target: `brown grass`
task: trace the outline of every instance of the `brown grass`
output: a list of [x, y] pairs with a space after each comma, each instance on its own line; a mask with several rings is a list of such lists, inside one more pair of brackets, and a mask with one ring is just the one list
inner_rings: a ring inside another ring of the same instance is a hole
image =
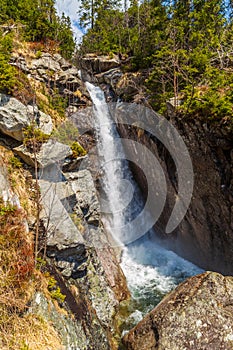
[[20, 168], [16, 168], [8, 161], [12, 158], [13, 153], [0, 146], [0, 166], [8, 168], [9, 182], [13, 190], [17, 194], [21, 201], [24, 199], [26, 209], [14, 207], [0, 199], [0, 350], [58, 350], [62, 349], [60, 338], [51, 324], [47, 322], [37, 315], [29, 313], [28, 307], [37, 290], [43, 292], [46, 297], [49, 298], [48, 283], [48, 278], [35, 268], [34, 257], [34, 240], [33, 233], [28, 231], [27, 223], [28, 214], [33, 215], [34, 210], [33, 197], [29, 199], [30, 193], [28, 182], [25, 177], [26, 173], [24, 169]]

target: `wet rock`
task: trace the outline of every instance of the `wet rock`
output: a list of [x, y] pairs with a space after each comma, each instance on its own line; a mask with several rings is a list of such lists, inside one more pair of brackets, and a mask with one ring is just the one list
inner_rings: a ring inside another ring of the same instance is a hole
[[224, 277], [219, 274], [211, 272], [206, 273], [190, 278], [179, 286], [170, 294], [134, 328], [124, 337], [123, 342], [128, 350], [174, 350], [187, 349], [191, 350], [202, 349], [211, 350], [215, 349], [222, 350], [231, 350], [233, 347], [233, 277]]
[[[177, 169], [172, 157], [162, 143], [155, 136], [143, 130], [143, 123], [141, 127], [135, 124], [135, 108], [132, 103], [128, 107], [128, 114], [119, 116], [119, 131], [122, 138], [129, 138], [136, 141], [140, 141], [146, 148], [152, 152], [159, 161], [166, 179], [167, 189], [167, 197], [164, 209], [159, 219], [154, 225], [155, 231], [164, 241], [167, 246], [181, 256], [207, 270], [213, 270], [227, 275], [233, 273], [233, 248], [231, 207], [233, 206], [232, 187], [232, 173], [231, 164], [229, 160], [232, 147], [232, 137], [230, 132], [223, 136], [222, 127], [208, 126], [198, 120], [193, 119], [184, 121], [174, 116], [171, 121], [186, 143], [192, 161], [194, 176], [194, 185], [193, 194], [188, 211], [176, 230], [169, 234], [165, 234], [165, 229], [176, 201], [178, 190], [178, 178]], [[132, 170], [136, 180], [145, 196], [147, 192], [147, 181], [142, 169], [148, 169], [148, 164], [152, 169], [155, 164], [151, 162], [150, 152], [145, 152], [140, 156], [132, 143], [127, 143], [126, 151], [139, 167], [131, 163]], [[160, 189], [159, 176], [156, 170], [150, 172], [150, 181], [154, 184], [150, 188], [150, 194], [156, 199], [156, 194]], [[153, 118], [144, 109], [136, 118], [148, 126], [153, 125]], [[124, 124], [124, 118], [132, 122], [130, 126]], [[153, 126], [152, 130], [156, 130]]]

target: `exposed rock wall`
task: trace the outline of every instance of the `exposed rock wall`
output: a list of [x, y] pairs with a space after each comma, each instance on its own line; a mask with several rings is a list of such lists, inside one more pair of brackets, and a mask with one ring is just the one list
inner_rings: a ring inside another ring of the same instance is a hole
[[233, 346], [233, 307], [232, 303], [233, 281], [233, 277], [224, 277], [216, 273], [207, 272], [191, 278], [180, 285], [171, 293], [134, 328], [124, 337], [123, 342], [128, 350], [178, 350], [185, 349], [193, 350], [202, 349], [211, 350], [215, 349], [222, 350], [230, 350]]
[[[88, 170], [83, 168], [84, 163], [89, 166], [88, 156], [75, 160], [70, 156], [72, 152], [70, 147], [50, 139], [47, 143], [43, 143], [37, 155], [37, 163], [40, 176], [41, 205], [39, 235], [39, 248], [47, 257], [47, 262], [46, 268], [57, 281], [62, 293], [66, 296], [65, 302], [60, 302], [62, 308], [57, 308], [50, 298], [42, 291], [37, 293], [31, 303], [29, 312], [39, 314], [53, 326], [62, 341], [65, 350], [101, 350], [116, 349], [114, 319], [121, 301], [129, 298], [129, 293], [124, 275], [120, 267], [116, 251], [112, 247], [101, 221], [100, 207], [92, 177]], [[58, 91], [62, 97], [70, 97], [68, 115], [79, 107], [88, 105], [89, 101], [84, 85], [80, 79], [78, 69], [73, 66], [59, 55], [51, 55], [43, 52], [39, 58], [24, 57], [19, 54], [15, 53], [11, 60], [11, 64], [16, 66], [26, 74], [30, 81], [41, 82], [49, 88], [51, 93]], [[38, 106], [29, 99], [23, 98], [19, 100], [11, 96], [0, 95], [0, 120], [1, 142], [5, 143], [5, 138], [10, 148], [22, 159], [24, 167], [31, 171], [33, 179], [35, 162], [33, 155], [22, 144], [24, 136], [23, 129], [29, 125], [35, 118], [34, 108], [38, 113]], [[50, 134], [53, 127], [50, 117], [40, 112], [40, 129]], [[91, 132], [87, 136], [84, 131], [83, 142], [87, 142], [87, 150], [93, 140], [93, 121], [90, 119]], [[30, 220], [30, 228], [34, 229], [35, 217]], [[8, 183], [3, 181], [0, 191], [4, 190]], [[0, 170], [0, 177], [4, 179], [4, 172]], [[109, 64], [115, 66], [114, 60]], [[82, 170], [78, 169], [82, 162]], [[60, 170], [64, 164], [64, 171]]]
[[[177, 176], [175, 164], [165, 147], [153, 136], [139, 128], [124, 125], [124, 120], [119, 120], [118, 130], [123, 138], [129, 138], [144, 144], [158, 159], [163, 169], [167, 185], [167, 198], [165, 207], [159, 221], [155, 224], [155, 230], [168, 246], [179, 254], [205, 269], [217, 271], [226, 274], [233, 274], [233, 186], [233, 171], [232, 167], [233, 161], [233, 139], [232, 132], [226, 130], [223, 125], [208, 123], [197, 118], [183, 119], [176, 118], [171, 105], [169, 120], [174, 125], [186, 144], [192, 160], [194, 173], [194, 187], [192, 199], [187, 214], [173, 234], [165, 235], [165, 228], [175, 203], [177, 192]], [[106, 72], [95, 74], [92, 81], [98, 80], [100, 84], [109, 84], [112, 91], [115, 95], [115, 99], [120, 96], [124, 101], [142, 103], [146, 106], [145, 89], [143, 82], [147, 73], [133, 73], [121, 74], [119, 67]], [[132, 170], [135, 178], [146, 198], [147, 192], [147, 181], [141, 169], [148, 167], [150, 160], [146, 155], [140, 159], [132, 143], [127, 143], [127, 151], [140, 167], [131, 163]], [[157, 173], [151, 173], [152, 181], [157, 184]], [[81, 66], [85, 68], [85, 60]], [[156, 188], [150, 190], [154, 191], [155, 198]]]
[[[43, 205], [45, 209], [42, 213], [43, 226], [46, 230], [45, 234], [48, 258], [49, 256], [53, 274], [58, 279], [67, 298], [67, 306], [76, 317], [76, 327], [72, 326], [72, 331], [78, 327], [82, 336], [78, 343], [79, 349], [115, 349], [114, 338], [115, 334], [114, 325], [114, 318], [120, 301], [129, 297], [125, 279], [114, 252], [109, 243], [101, 221], [100, 208], [92, 178], [88, 170], [78, 170], [57, 175], [58, 170], [55, 165], [54, 170], [44, 168], [43, 173], [43, 178], [40, 182], [42, 186]], [[75, 348], [77, 341], [71, 345]], [[80, 337], [78, 332], [76, 338]], [[50, 183], [51, 178], [53, 183]]]
[[[55, 93], [59, 92], [63, 96], [69, 99], [69, 103], [73, 110], [77, 110], [76, 107], [85, 106], [89, 103], [86, 90], [81, 80], [79, 72], [77, 68], [67, 61], [59, 54], [53, 54], [42, 52], [40, 57], [30, 57], [30, 55], [22, 55], [17, 52], [14, 52], [11, 58], [10, 64], [18, 68], [31, 80], [44, 83], [49, 87], [47, 88], [54, 90]], [[22, 99], [23, 96], [17, 96], [21, 101], [29, 103], [30, 101], [30, 96], [26, 96]]]
[[[140, 132], [138, 128], [133, 127], [129, 128], [125, 125], [123, 119], [119, 125], [119, 130], [122, 137], [138, 140], [154, 153], [159, 160], [165, 174], [167, 185], [167, 198], [166, 205], [160, 219], [155, 225], [155, 229], [166, 244], [182, 256], [190, 260], [205, 269], [217, 271], [226, 274], [233, 274], [233, 246], [232, 207], [233, 203], [232, 192], [232, 134], [224, 134], [220, 127], [215, 129], [200, 122], [192, 120], [185, 122], [175, 119], [171, 122], [176, 126], [187, 146], [192, 160], [194, 173], [194, 186], [192, 199], [187, 213], [183, 220], [175, 231], [168, 235], [164, 234], [166, 225], [172, 210], [175, 204], [175, 200], [177, 193], [177, 177], [175, 164], [164, 146], [153, 137], [147, 133]], [[139, 159], [135, 149], [132, 146], [128, 151], [140, 165], [140, 168], [132, 165], [134, 175], [144, 194], [147, 194], [147, 183], [141, 169], [148, 167], [148, 160], [146, 155]], [[157, 183], [156, 173], [151, 174], [155, 184]], [[156, 189], [149, 189], [155, 192]]]

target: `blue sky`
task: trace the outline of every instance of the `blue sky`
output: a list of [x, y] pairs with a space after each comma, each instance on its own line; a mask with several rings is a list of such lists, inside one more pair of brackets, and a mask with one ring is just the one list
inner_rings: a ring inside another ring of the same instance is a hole
[[79, 42], [83, 34], [78, 24], [78, 15], [77, 13], [79, 9], [80, 4], [80, 0], [56, 0], [56, 5], [57, 11], [59, 15], [62, 15], [63, 12], [70, 17], [70, 18], [72, 22], [72, 26], [74, 34], [77, 40], [77, 42]]

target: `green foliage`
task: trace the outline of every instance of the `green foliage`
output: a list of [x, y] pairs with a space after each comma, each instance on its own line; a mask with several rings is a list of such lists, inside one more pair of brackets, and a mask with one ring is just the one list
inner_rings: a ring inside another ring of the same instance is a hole
[[79, 135], [79, 133], [77, 128], [71, 121], [67, 121], [63, 123], [55, 130], [54, 130], [52, 134], [53, 138], [54, 138], [60, 142], [68, 145], [71, 146], [73, 142], [74, 142], [78, 139]]
[[72, 150], [73, 155], [72, 153], [73, 158], [75, 158], [86, 155], [86, 150], [80, 145], [78, 141], [77, 141], [79, 137], [79, 133], [77, 128], [71, 121], [67, 121], [62, 124], [55, 130], [53, 131], [52, 136], [54, 138], [60, 142], [66, 144], [70, 146]]
[[83, 225], [82, 224], [82, 219], [79, 217], [78, 217], [77, 213], [71, 213], [70, 216], [72, 220], [77, 227], [81, 233], [84, 232], [85, 229]]
[[60, 95], [58, 89], [54, 89], [53, 92], [53, 94], [48, 96], [49, 104], [50, 107], [58, 112], [61, 117], [64, 117], [65, 113], [65, 110], [68, 104], [68, 99]]
[[97, 1], [89, 0], [81, 0], [79, 15], [80, 13], [80, 25], [83, 27], [91, 27], [92, 30], [99, 18], [101, 18], [104, 14], [108, 14], [108, 11], [114, 10], [114, 9], [118, 8], [121, 4], [119, 0], [95, 0]]
[[86, 155], [87, 152], [84, 149], [76, 140], [71, 146], [71, 147], [73, 154], [72, 153], [73, 158], [75, 158]]
[[55, 0], [26, 0], [28, 1], [20, 0], [1, 0], [0, 5], [0, 24], [11, 23], [21, 23], [23, 26], [23, 33], [26, 40], [31, 41], [42, 41], [44, 42], [49, 39], [54, 40], [60, 43], [61, 53], [67, 58], [71, 58], [75, 45], [72, 32], [70, 18], [63, 15], [61, 18], [57, 16], [55, 6]]
[[60, 49], [61, 53], [66, 59], [70, 59], [71, 58], [75, 48], [75, 43], [73, 37], [73, 33], [71, 27], [71, 22], [69, 17], [67, 17], [63, 14], [62, 13], [62, 17], [58, 19], [57, 39], [59, 41], [60, 45]]
[[39, 271], [40, 270], [44, 267], [46, 266], [46, 261], [40, 257], [37, 257], [36, 260], [36, 267]]
[[232, 115], [233, 111], [233, 94], [232, 90], [233, 82], [233, 74], [229, 74], [228, 72], [222, 71], [216, 68], [208, 69], [205, 75], [205, 84], [196, 86], [192, 89], [188, 84], [183, 91], [182, 90], [184, 101], [181, 106], [181, 110], [185, 112], [186, 115], [193, 116], [200, 116], [205, 119], [213, 122], [217, 122], [222, 121], [225, 125], [226, 123], [232, 127], [233, 127], [233, 119]]
[[30, 348], [24, 341], [20, 349], [21, 350], [30, 350]]
[[3, 35], [0, 31], [0, 92], [7, 93], [8, 93], [12, 92], [14, 88], [17, 83], [16, 74], [16, 69], [8, 63], [12, 49], [13, 38], [11, 34], [8, 34], [4, 36]]
[[[106, 54], [121, 53], [123, 57], [131, 56], [130, 64], [121, 67], [125, 71], [135, 71], [147, 69], [148, 75], [146, 81], [146, 85], [151, 105], [159, 112], [166, 113], [166, 101], [174, 96], [181, 104], [176, 112], [182, 115], [198, 115], [212, 121], [217, 120], [232, 124], [233, 112], [232, 86], [233, 66], [232, 52], [233, 44], [233, 7], [231, 1], [213, 0], [173, 1], [173, 2], [154, 0], [141, 2], [132, 0], [128, 9], [126, 2], [124, 10], [107, 1], [101, 4], [87, 0], [83, 0], [81, 10], [81, 24], [88, 29], [83, 39], [80, 49], [80, 53], [93, 52]], [[202, 86], [207, 86], [206, 90], [202, 92]]]
[[1, 200], [0, 202], [0, 216], [3, 217], [9, 214], [11, 214], [15, 212], [16, 208], [10, 204], [4, 204]]
[[59, 303], [63, 303], [64, 302], [66, 297], [65, 295], [61, 293], [60, 287], [57, 287], [57, 282], [54, 277], [50, 277], [49, 281], [48, 282], [48, 288], [51, 298], [58, 301]]
[[17, 168], [21, 168], [22, 167], [22, 163], [21, 162], [17, 157], [14, 156], [9, 159], [9, 164], [13, 169]]
[[23, 142], [24, 144], [30, 151], [37, 152], [39, 151], [43, 143], [47, 142], [50, 137], [50, 135], [44, 134], [43, 131], [40, 130], [35, 123], [31, 123], [28, 127], [24, 129], [23, 134], [24, 132], [24, 138]]
[[[64, 119], [65, 115], [65, 110], [68, 105], [68, 99], [67, 97], [65, 98], [59, 94], [59, 92], [57, 88], [52, 89], [51, 93], [50, 94], [44, 85], [40, 92], [47, 98], [44, 99], [39, 96], [37, 96], [37, 104], [40, 110], [46, 114], [49, 114], [52, 118], [53, 119]], [[52, 71], [51, 71], [50, 70], [51, 78], [53, 73]], [[47, 74], [49, 75], [48, 71]]]
[[39, 49], [36, 53], [36, 59], [38, 59], [42, 57], [42, 53]]

